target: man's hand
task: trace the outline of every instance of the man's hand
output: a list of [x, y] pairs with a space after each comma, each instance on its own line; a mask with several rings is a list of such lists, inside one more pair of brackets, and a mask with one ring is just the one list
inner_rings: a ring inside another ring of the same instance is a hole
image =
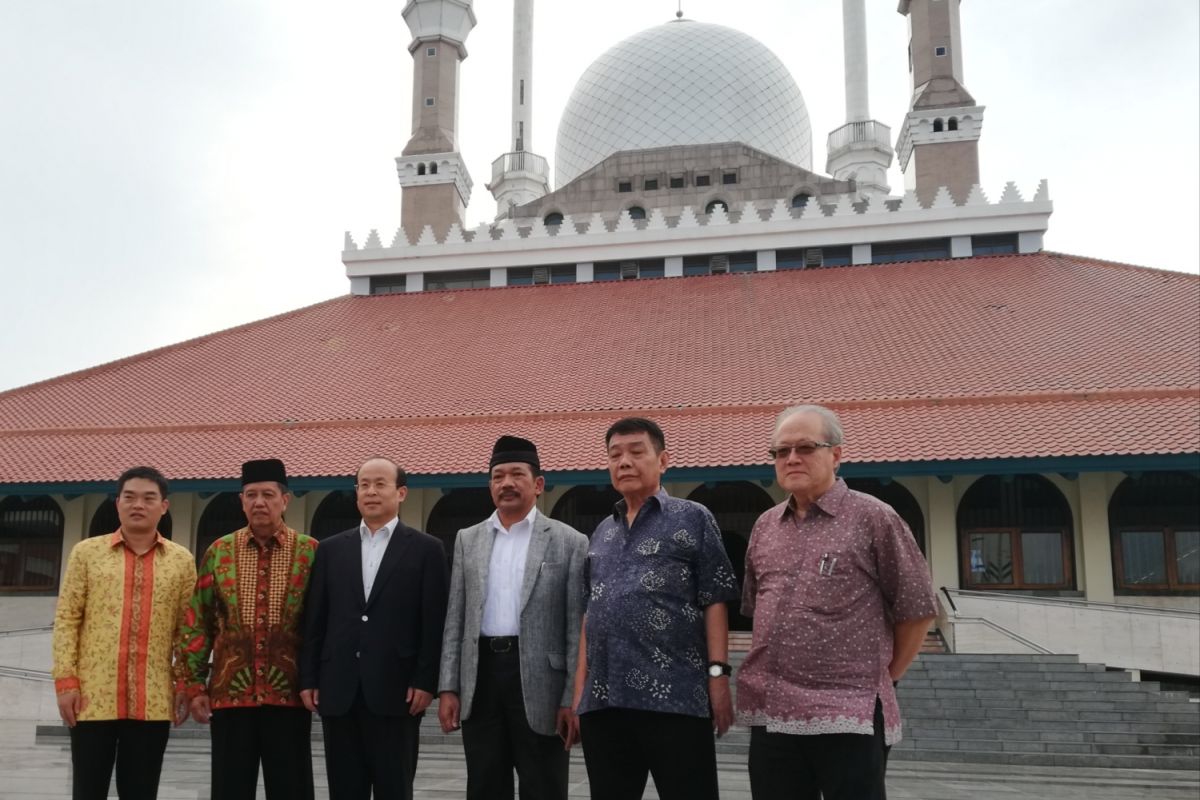
[[74, 727], [84, 706], [81, 692], [78, 688], [60, 693], [56, 696], [60, 716], [68, 727]]
[[460, 703], [457, 693], [449, 691], [439, 692], [439, 700], [438, 717], [443, 733], [449, 733], [460, 728]]
[[560, 707], [556, 713], [556, 730], [564, 745], [564, 750], [569, 751], [580, 739], [578, 718], [571, 707]]
[[300, 691], [300, 698], [305, 708], [313, 713], [318, 713], [319, 699], [319, 689], [305, 689]]
[[174, 726], [179, 726], [188, 719], [190, 705], [185, 691], [177, 691], [174, 696], [173, 713]]
[[432, 693], [412, 687], [409, 687], [406, 694], [406, 700], [409, 704], [409, 712], [411, 716], [416, 716], [424, 712], [432, 700]]
[[195, 696], [191, 701], [190, 708], [192, 718], [197, 722], [203, 724], [208, 724], [211, 718], [211, 708], [208, 695], [203, 693]]
[[716, 678], [710, 677], [708, 683], [710, 701], [714, 728], [718, 737], [722, 736], [730, 727], [733, 721], [733, 710], [728, 675]]

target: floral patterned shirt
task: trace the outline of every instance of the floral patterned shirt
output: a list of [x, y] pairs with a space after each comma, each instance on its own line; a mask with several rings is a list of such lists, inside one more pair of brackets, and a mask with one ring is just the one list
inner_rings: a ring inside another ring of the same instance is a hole
[[141, 556], [129, 549], [120, 530], [113, 533], [86, 539], [72, 548], [56, 608], [53, 635], [53, 675], [58, 693], [79, 689], [83, 702], [80, 721], [125, 719], [166, 721], [172, 717], [173, 693], [171, 675], [172, 646], [178, 622], [196, 578], [193, 556], [187, 549], [156, 534], [155, 544]]
[[299, 626], [317, 541], [284, 526], [262, 547], [246, 527], [219, 539], [206, 551], [194, 590], [180, 626], [176, 672], [177, 684], [192, 697], [207, 691], [213, 708], [250, 707], [261, 705], [301, 706], [298, 690], [298, 657], [301, 641]]
[[662, 489], [641, 507], [631, 527], [626, 524], [626, 502], [617, 502], [613, 515], [602, 521], [591, 538], [585, 569], [587, 662], [587, 679], [579, 709], [580, 714], [606, 708], [638, 709], [700, 717], [710, 717], [704, 607], [738, 598], [737, 584], [714, 517], [705, 507], [687, 500], [672, 498]]
[[935, 598], [928, 567], [910, 530], [892, 508], [878, 499], [849, 489], [840, 478], [801, 518], [795, 514], [791, 498], [761, 515], [753, 529], [747, 553], [742, 613], [753, 618], [752, 646], [737, 676], [738, 722], [746, 726], [765, 726], [768, 731], [793, 734], [873, 733], [876, 697], [881, 699], [888, 745], [900, 740], [900, 713], [889, 672], [894, 642], [893, 622], [936, 616]]

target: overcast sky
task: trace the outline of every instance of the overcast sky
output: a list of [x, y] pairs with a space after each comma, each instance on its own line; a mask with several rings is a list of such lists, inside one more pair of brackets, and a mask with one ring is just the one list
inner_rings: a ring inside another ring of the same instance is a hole
[[[125, 0], [0, 0], [0, 390], [41, 380], [347, 293], [340, 253], [345, 229], [360, 242], [372, 227], [388, 242], [399, 222], [400, 194], [393, 163], [410, 134], [411, 60], [400, 0], [209, 0], [200, 4]], [[1041, 178], [1048, 178], [1055, 207], [1045, 245], [1050, 249], [1193, 273], [1198, 269], [1200, 5], [1193, 0], [966, 0], [962, 5], [965, 85], [987, 110], [980, 147], [983, 189], [994, 202], [1009, 179], [1029, 198]], [[761, 40], [789, 66], [804, 95], [813, 128], [814, 168], [824, 171], [826, 134], [845, 120], [839, 0], [684, 0], [685, 17], [738, 28]], [[600, 53], [625, 37], [673, 18], [676, 0], [537, 0], [535, 25], [533, 150], [552, 159], [558, 119], [577, 78]], [[496, 204], [484, 187], [494, 158], [508, 149], [512, 0], [476, 0], [477, 19], [461, 74], [460, 145], [475, 184], [467, 225], [493, 218]], [[898, 130], [909, 96], [906, 23], [893, 0], [868, 0], [872, 115]], [[894, 166], [891, 186], [903, 187]]]

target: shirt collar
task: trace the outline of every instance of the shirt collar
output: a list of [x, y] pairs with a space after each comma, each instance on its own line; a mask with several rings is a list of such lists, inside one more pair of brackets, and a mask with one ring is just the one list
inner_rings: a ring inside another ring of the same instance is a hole
[[[836, 517], [842, 503], [849, 491], [844, 479], [837, 478], [831, 487], [811, 504], [811, 507], [816, 508], [831, 517]], [[790, 515], [795, 515], [795, 500], [793, 495], [789, 495], [788, 499], [782, 506], [780, 513], [781, 520]]]
[[[656, 502], [657, 506], [661, 509], [669, 498], [669, 496], [665, 489], [660, 485], [659, 491], [647, 498], [647, 502], [644, 506], [652, 500]], [[628, 506], [626, 501], [622, 497], [614, 506], [612, 514], [615, 519], [624, 519]]]
[[[272, 534], [272, 541], [277, 545], [281, 546], [285, 544], [288, 529], [286, 525], [282, 525]], [[257, 540], [254, 536], [252, 531], [248, 527], [243, 529], [246, 534], [246, 547], [257, 547]]]
[[511, 532], [520, 525], [527, 522], [531, 531], [537, 512], [536, 503], [524, 518], [516, 523], [505, 531], [504, 527], [499, 518], [498, 511], [494, 511], [488, 519], [492, 530], [500, 533]]
[[[399, 523], [398, 517], [394, 517], [388, 522], [373, 535], [380, 536], [385, 540], [389, 539], [391, 535], [396, 529]], [[359, 528], [360, 538], [363, 541], [368, 541], [373, 537], [365, 522], [361, 520]]]
[[[114, 547], [125, 544], [125, 540], [121, 528], [109, 535], [109, 546]], [[167, 540], [156, 530], [155, 535], [155, 546], [160, 547], [164, 546]]]

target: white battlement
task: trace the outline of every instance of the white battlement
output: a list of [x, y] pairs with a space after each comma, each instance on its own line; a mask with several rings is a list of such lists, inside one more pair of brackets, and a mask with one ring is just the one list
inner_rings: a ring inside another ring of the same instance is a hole
[[782, 198], [766, 209], [749, 203], [727, 211], [719, 207], [711, 214], [698, 213], [690, 207], [669, 218], [658, 208], [649, 211], [645, 220], [632, 220], [626, 210], [610, 218], [597, 213], [584, 222], [567, 215], [561, 225], [547, 227], [541, 218], [484, 223], [466, 232], [454, 224], [440, 242], [427, 226], [414, 243], [399, 228], [386, 248], [377, 230], [370, 231], [361, 247], [348, 231], [345, 235], [342, 259], [357, 293], [363, 284], [354, 278], [488, 268], [522, 267], [641, 258], [666, 258], [718, 252], [767, 251], [796, 248], [813, 248], [1005, 233], [1023, 234], [1023, 243], [1040, 242], [1053, 210], [1046, 179], [1041, 181], [1032, 200], [1025, 201], [1014, 183], [1007, 183], [997, 202], [990, 202], [979, 186], [974, 186], [965, 205], [956, 205], [944, 186], [928, 208], [921, 206], [912, 191], [899, 198], [874, 197], [856, 204], [843, 195], [836, 205], [826, 205], [813, 198], [805, 208], [793, 209]]

